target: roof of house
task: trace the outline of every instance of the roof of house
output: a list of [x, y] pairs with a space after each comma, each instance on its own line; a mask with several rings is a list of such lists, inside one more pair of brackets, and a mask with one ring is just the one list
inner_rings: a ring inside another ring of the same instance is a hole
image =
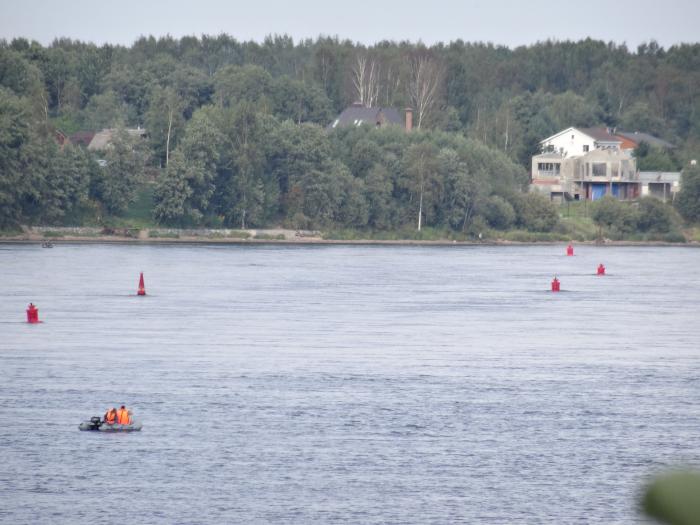
[[570, 131], [575, 130], [588, 136], [597, 142], [621, 143], [621, 140], [610, 133], [606, 128], [602, 127], [580, 128], [570, 127], [540, 141], [540, 144], [547, 142], [563, 134], [569, 133]]
[[81, 131], [73, 134], [69, 136], [69, 139], [72, 144], [78, 144], [84, 146], [88, 146], [92, 140], [95, 134], [95, 131]]
[[638, 145], [642, 142], [649, 144], [650, 146], [668, 149], [676, 147], [671, 143], [647, 133], [635, 131], [636, 132], [630, 132], [620, 131], [615, 134], [630, 140]]
[[629, 150], [615, 149], [594, 149], [590, 151], [577, 156], [577, 158], [586, 161], [609, 161], [614, 159], [616, 161], [630, 161], [635, 159]]
[[[95, 134], [88, 146], [88, 150], [101, 150], [107, 148], [110, 144], [114, 136], [118, 130], [116, 129], [103, 129]], [[133, 137], [142, 137], [146, 135], [146, 131], [140, 127], [136, 129], [125, 129], [126, 132]]]
[[620, 139], [609, 132], [607, 128], [601, 127], [592, 127], [588, 128], [576, 128], [581, 132], [591, 137], [598, 142], [610, 142], [619, 143], [622, 141]]
[[403, 126], [405, 122], [397, 109], [393, 108], [371, 107], [366, 107], [359, 104], [354, 104], [344, 110], [340, 114], [328, 127], [333, 128], [340, 126], [358, 126], [362, 124], [381, 125], [391, 124]]

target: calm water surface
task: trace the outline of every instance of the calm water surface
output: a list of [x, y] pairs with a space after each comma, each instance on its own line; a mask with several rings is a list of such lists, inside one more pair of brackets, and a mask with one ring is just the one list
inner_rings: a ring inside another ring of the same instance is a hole
[[[648, 477], [668, 467], [700, 464], [700, 249], [678, 247], [578, 247], [576, 257], [564, 257], [564, 247], [188, 246], [60, 245], [49, 251], [36, 245], [0, 245], [0, 521], [8, 523], [641, 523], [636, 498]], [[77, 431], [77, 423], [124, 402], [145, 425], [141, 433], [113, 435]], [[25, 307], [31, 300], [39, 306], [42, 325], [23, 324]], [[145, 272], [148, 297], [135, 297], [139, 271]], [[547, 290], [554, 273], [562, 280], [562, 292], [554, 295]], [[596, 278], [594, 269], [603, 261], [610, 275]]]

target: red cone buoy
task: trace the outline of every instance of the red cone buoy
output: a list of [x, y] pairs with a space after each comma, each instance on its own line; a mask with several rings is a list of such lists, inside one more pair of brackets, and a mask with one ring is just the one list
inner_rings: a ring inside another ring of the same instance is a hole
[[571, 243], [567, 247], [566, 252], [567, 256], [573, 256], [574, 254], [574, 249]]
[[560, 290], [560, 282], [556, 276], [555, 276], [552, 282], [551, 283], [551, 291], [554, 292], [559, 292]]
[[605, 275], [605, 267], [602, 263], [598, 265], [597, 271], [597, 275]]
[[144, 280], [143, 272], [141, 272], [140, 275], [139, 285], [137, 293], [137, 295], [141, 296], [145, 296], [146, 294]]
[[26, 311], [27, 319], [27, 323], [35, 324], [40, 322], [38, 316], [38, 309], [32, 304], [34, 303], [30, 303]]

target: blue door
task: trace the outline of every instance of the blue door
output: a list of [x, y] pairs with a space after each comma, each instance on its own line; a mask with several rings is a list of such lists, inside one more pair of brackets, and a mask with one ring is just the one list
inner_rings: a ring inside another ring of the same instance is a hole
[[593, 183], [591, 186], [591, 200], [595, 201], [605, 196], [607, 189], [608, 184], [602, 183]]

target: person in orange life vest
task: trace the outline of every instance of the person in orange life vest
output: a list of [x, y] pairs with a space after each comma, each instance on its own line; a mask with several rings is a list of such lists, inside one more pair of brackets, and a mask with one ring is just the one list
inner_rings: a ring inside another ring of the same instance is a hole
[[130, 413], [123, 404], [118, 411], [117, 409], [117, 423], [119, 424], [126, 425], [131, 424], [131, 418]]
[[104, 423], [110, 425], [112, 425], [116, 423], [117, 417], [117, 411], [115, 408], [112, 408], [108, 409], [104, 416]]

